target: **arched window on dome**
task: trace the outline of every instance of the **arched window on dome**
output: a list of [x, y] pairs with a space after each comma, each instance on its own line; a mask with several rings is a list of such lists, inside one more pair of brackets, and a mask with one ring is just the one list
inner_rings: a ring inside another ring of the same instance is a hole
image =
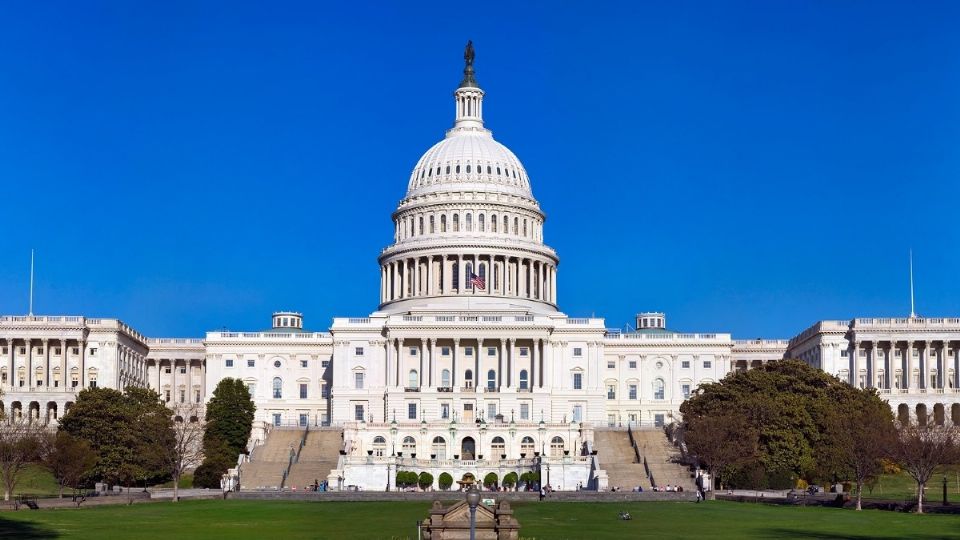
[[432, 168], [431, 168], [427, 170], [427, 175], [428, 177], [432, 177]]
[[418, 230], [418, 234], [423, 235], [424, 233], [424, 220], [422, 216], [421, 215], [418, 219], [418, 225], [419, 229]]
[[446, 168], [446, 174], [448, 174], [449, 175], [451, 171], [450, 168], [449, 164]]
[[519, 233], [519, 219], [515, 217], [514, 219], [513, 230], [513, 234], [516, 235]]
[[441, 167], [438, 165], [436, 174], [439, 176], [441, 173]]
[[527, 237], [528, 233], [528, 221], [525, 219], [523, 222], [523, 236], [526, 237]]
[[471, 173], [471, 166], [472, 165], [468, 164], [466, 166], [466, 173], [469, 174]]
[[452, 225], [453, 229], [453, 232], [459, 232], [459, 214], [454, 213], [453, 217], [453, 221]]
[[432, 233], [431, 234], [435, 232], [435, 219], [434, 215], [431, 214], [429, 217], [429, 233]]
[[447, 224], [446, 215], [441, 215], [440, 218], [440, 232], [444, 234], [447, 230]]
[[471, 290], [473, 289], [473, 284], [471, 279], [471, 275], [473, 272], [473, 265], [470, 261], [465, 264], [464, 283], [466, 289]]
[[501, 168], [498, 166], [496, 169], [496, 173], [499, 177], [501, 174]]
[[512, 173], [513, 178], [516, 179], [517, 177], [516, 170], [513, 170]]
[[461, 168], [459, 164], [455, 166], [455, 172], [456, 174], [460, 174], [460, 170]]
[[478, 229], [481, 233], [485, 231], [485, 217], [482, 213], [478, 215]]
[[499, 273], [500, 275], [499, 266], [494, 265], [493, 272], [493, 290], [499, 290], [500, 285], [499, 284], [500, 278]]
[[472, 223], [472, 214], [468, 212], [465, 217], [465, 230], [469, 232], [473, 230]]
[[491, 227], [491, 232], [497, 233], [497, 217], [494, 213], [491, 217], [490, 221]]
[[452, 266], [452, 289], [455, 291], [459, 289], [459, 262], [454, 262]]
[[489, 164], [487, 167], [487, 174], [490, 175], [492, 170], [491, 166]]
[[478, 272], [479, 276], [484, 282], [486, 285], [487, 275], [487, 264], [485, 263], [478, 263]]
[[503, 231], [505, 234], [509, 233], [509, 220], [508, 216], [504, 215], [503, 218]]

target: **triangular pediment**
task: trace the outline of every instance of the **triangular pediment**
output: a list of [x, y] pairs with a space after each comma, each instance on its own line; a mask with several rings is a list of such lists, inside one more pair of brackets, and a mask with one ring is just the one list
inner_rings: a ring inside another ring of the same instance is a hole
[[[444, 523], [463, 521], [469, 523], [470, 519], [470, 511], [469, 506], [465, 501], [461, 501], [447, 510], [444, 515]], [[493, 510], [482, 504], [479, 504], [476, 510], [476, 521], [478, 524], [483, 523], [495, 523], [495, 515]]]

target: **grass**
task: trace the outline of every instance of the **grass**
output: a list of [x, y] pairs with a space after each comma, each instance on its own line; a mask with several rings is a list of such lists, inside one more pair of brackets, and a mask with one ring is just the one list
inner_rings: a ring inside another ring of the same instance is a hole
[[[349, 538], [365, 539], [416, 538], [416, 522], [428, 516], [429, 501], [367, 502], [362, 503], [285, 501], [207, 500], [60, 510], [8, 512], [0, 514], [0, 537], [23, 538], [141, 538], [145, 539], [194, 538], [239, 540], [247, 538]], [[703, 504], [667, 502], [631, 503], [516, 503], [515, 514], [521, 525], [521, 539], [607, 539], [635, 537], [704, 538], [798, 538], [907, 539], [960, 538], [960, 517], [945, 515], [920, 515], [878, 511], [857, 511], [827, 508], [774, 506], [714, 501]], [[617, 520], [618, 511], [630, 511], [633, 521]]]
[[[55, 480], [48, 470], [39, 465], [30, 465], [22, 471], [13, 494], [26, 494], [42, 496], [47, 495], [57, 495], [59, 488]], [[2, 497], [2, 492], [0, 492], [0, 497]], [[66, 491], [71, 492], [68, 488]]]
[[[883, 475], [873, 487], [872, 490], [865, 486], [864, 499], [879, 499], [903, 501], [916, 499], [916, 482], [905, 472], [893, 475]], [[949, 466], [938, 467], [927, 485], [925, 500], [934, 503], [939, 503], [942, 499], [942, 487], [943, 477], [946, 476], [948, 483], [948, 502], [960, 504], [960, 466], [953, 465]]]

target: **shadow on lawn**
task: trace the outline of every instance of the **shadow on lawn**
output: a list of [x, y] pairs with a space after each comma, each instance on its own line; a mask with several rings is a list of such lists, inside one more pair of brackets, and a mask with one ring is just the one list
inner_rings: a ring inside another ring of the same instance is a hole
[[52, 539], [60, 536], [57, 532], [27, 521], [6, 519], [0, 514], [0, 538], [11, 538], [31, 540], [48, 539]]
[[764, 537], [776, 538], [803, 539], [850, 540], [874, 540], [881, 539], [914, 540], [922, 540], [941, 539], [942, 535], [929, 534], [892, 535], [890, 536], [874, 533], [864, 534], [835, 534], [784, 528], [772, 528], [766, 530], [762, 533]]

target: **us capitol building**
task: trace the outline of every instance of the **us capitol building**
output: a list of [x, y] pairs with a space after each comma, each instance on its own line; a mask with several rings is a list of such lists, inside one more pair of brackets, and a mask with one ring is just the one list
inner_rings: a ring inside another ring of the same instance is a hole
[[445, 463], [509, 459], [521, 468], [535, 456], [555, 461], [556, 486], [590, 482], [590, 454], [595, 429], [610, 426], [658, 427], [678, 419], [680, 404], [701, 384], [718, 381], [731, 371], [749, 369], [772, 360], [797, 357], [856, 386], [878, 388], [901, 420], [960, 424], [959, 318], [855, 319], [851, 321], [820, 321], [789, 340], [734, 340], [729, 333], [683, 333], [669, 330], [663, 313], [640, 313], [633, 333], [607, 329], [602, 318], [571, 318], [558, 309], [558, 254], [546, 244], [545, 214], [534, 196], [530, 179], [521, 161], [484, 126], [484, 93], [474, 77], [472, 47], [468, 47], [463, 79], [454, 93], [455, 115], [452, 128], [415, 163], [403, 197], [393, 214], [393, 243], [380, 252], [380, 305], [369, 317], [335, 318], [327, 332], [306, 331], [301, 313], [276, 312], [267, 331], [209, 332], [202, 338], [147, 338], [120, 320], [65, 316], [0, 316], [0, 403], [8, 419], [55, 424], [85, 387], [147, 386], [157, 391], [182, 421], [197, 421], [218, 382], [228, 376], [246, 381], [258, 408], [254, 439], [263, 438], [272, 426], [331, 426], [343, 430], [343, 448], [336, 475], [357, 485], [382, 486], [390, 481], [390, 462], [376, 459], [400, 452]]

